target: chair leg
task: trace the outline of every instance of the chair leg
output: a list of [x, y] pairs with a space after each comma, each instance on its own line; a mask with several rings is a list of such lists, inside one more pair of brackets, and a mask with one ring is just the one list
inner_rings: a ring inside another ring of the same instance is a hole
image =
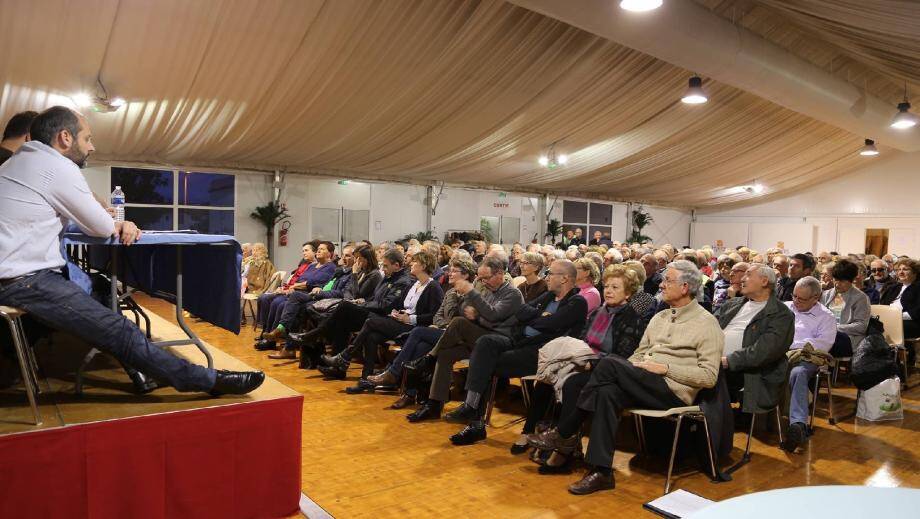
[[[706, 435], [709, 458], [711, 472], [710, 472], [712, 480], [717, 480], [718, 476], [716, 472], [714, 457], [713, 447], [712, 446], [710, 433], [708, 425], [708, 421], [705, 416], [706, 415], [701, 415], [704, 426], [704, 431]], [[751, 433], [753, 430], [753, 415], [752, 418], [752, 424]], [[750, 444], [750, 435], [748, 441]]]
[[37, 384], [39, 367], [37, 361], [34, 351], [27, 342], [25, 330], [21, 319], [15, 319], [16, 328], [23, 344], [25, 353], [27, 356], [28, 365], [32, 374], [32, 379], [34, 383], [36, 393], [41, 392]]
[[752, 439], [753, 431], [755, 426], [756, 418], [756, 413], [751, 415], [751, 423], [750, 425], [746, 443], [745, 451], [742, 459], [745, 461], [750, 461], [750, 450]]
[[634, 424], [636, 431], [637, 438], [639, 450], [640, 453], [645, 454], [645, 445], [644, 430], [643, 425], [642, 416], [633, 414]]
[[782, 416], [781, 409], [779, 405], [777, 405], [774, 410], [775, 411], [776, 419], [777, 431], [780, 445], [782, 445], [784, 440], [783, 441], [782, 424]]
[[828, 421], [830, 425], [835, 425], [836, 421], [834, 412], [833, 395], [833, 387], [831, 377], [829, 374], [826, 376], [827, 382], [828, 406]]
[[525, 409], [529, 411], [531, 402], [530, 388], [528, 384], [530, 381], [523, 378], [520, 379], [521, 384], [521, 388], [523, 400], [524, 401]]
[[676, 422], [675, 432], [673, 441], [668, 470], [667, 477], [664, 489], [664, 495], [669, 492], [671, 485], [671, 481], [678, 443], [682, 423], [683, 415], [679, 415]]
[[815, 379], [815, 387], [813, 393], [811, 414], [808, 428], [810, 432], [813, 428], [816, 410], [818, 394], [820, 389], [820, 379], [821, 375], [820, 370], [816, 372]]
[[35, 425], [38, 426], [42, 424], [41, 414], [38, 407], [36, 395], [38, 386], [34, 371], [32, 365], [32, 359], [27, 351], [30, 347], [25, 336], [22, 332], [22, 327], [19, 318], [12, 318], [5, 314], [3, 314], [9, 325], [13, 341], [13, 345], [19, 361], [22, 379], [29, 403], [32, 409]]
[[494, 405], [498, 377], [493, 376], [491, 380], [489, 394], [484, 422], [486, 425], [491, 426], [491, 416]]

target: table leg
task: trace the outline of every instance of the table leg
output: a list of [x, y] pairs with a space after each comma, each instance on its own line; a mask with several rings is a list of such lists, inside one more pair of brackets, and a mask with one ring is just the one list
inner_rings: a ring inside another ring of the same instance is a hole
[[189, 328], [184, 319], [183, 310], [183, 272], [182, 249], [181, 245], [176, 247], [177, 270], [176, 291], [176, 316], [177, 322], [181, 329], [188, 335], [189, 339], [206, 357], [208, 368], [213, 368], [213, 359], [211, 355], [194, 332]]

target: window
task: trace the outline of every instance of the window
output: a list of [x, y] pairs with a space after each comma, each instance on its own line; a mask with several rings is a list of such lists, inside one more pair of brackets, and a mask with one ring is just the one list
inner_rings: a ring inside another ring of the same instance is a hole
[[563, 200], [563, 235], [570, 230], [574, 231], [578, 229], [582, 229], [582, 237], [587, 244], [592, 240], [595, 231], [600, 231], [604, 239], [612, 240], [612, 222], [613, 208], [612, 204]]
[[228, 174], [113, 167], [111, 171], [111, 190], [120, 185], [126, 196], [126, 219], [133, 221], [143, 230], [194, 230], [200, 233], [234, 235], [235, 177]]

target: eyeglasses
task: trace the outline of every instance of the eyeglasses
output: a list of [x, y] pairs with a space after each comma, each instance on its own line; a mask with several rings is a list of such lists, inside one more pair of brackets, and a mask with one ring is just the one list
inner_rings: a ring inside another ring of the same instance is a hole
[[885, 272], [888, 270], [885, 268], [871, 268], [870, 271], [873, 272]]
[[551, 272], [551, 271], [546, 274], [547, 277], [550, 276], [554, 275], [559, 276], [564, 276], [567, 274], [558, 272]]

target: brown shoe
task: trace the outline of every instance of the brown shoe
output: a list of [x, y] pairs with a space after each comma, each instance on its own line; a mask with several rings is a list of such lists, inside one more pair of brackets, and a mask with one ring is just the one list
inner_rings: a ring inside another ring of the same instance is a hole
[[407, 407], [416, 403], [416, 398], [414, 395], [402, 394], [399, 399], [390, 406], [391, 409], [397, 409], [395, 410], [403, 409]]
[[285, 339], [285, 332], [278, 328], [277, 328], [267, 333], [263, 334], [263, 338], [270, 341], [279, 341]]
[[377, 386], [391, 386], [396, 385], [397, 381], [394, 375], [388, 371], [384, 371], [384, 372], [378, 375], [374, 375], [367, 377], [367, 380]]
[[296, 350], [290, 350], [286, 348], [282, 348], [282, 349], [275, 352], [269, 354], [268, 357], [269, 359], [288, 360], [296, 359], [297, 357]]
[[615, 489], [615, 482], [612, 474], [606, 475], [596, 470], [592, 470], [585, 475], [581, 480], [572, 484], [568, 487], [569, 492], [576, 495], [584, 495], [593, 493], [602, 490]]
[[531, 446], [540, 450], [549, 451], [557, 450], [561, 453], [567, 455], [572, 453], [579, 443], [579, 436], [576, 434], [569, 438], [562, 438], [556, 429], [552, 429], [536, 435], [529, 436], [528, 441]]

